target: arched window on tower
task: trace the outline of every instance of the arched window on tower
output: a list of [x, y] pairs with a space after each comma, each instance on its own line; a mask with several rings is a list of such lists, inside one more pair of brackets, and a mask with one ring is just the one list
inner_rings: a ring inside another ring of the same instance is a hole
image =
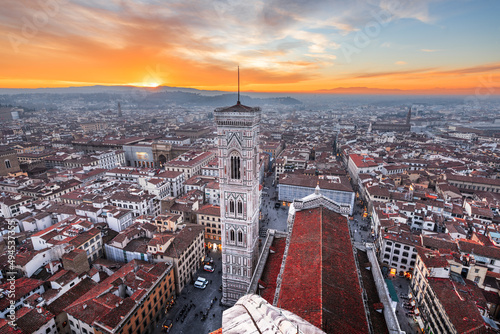
[[233, 242], [235, 241], [235, 232], [232, 228], [230, 231], [230, 241]]
[[241, 215], [242, 213], [243, 215], [243, 203], [240, 201], [238, 201], [237, 205], [237, 209], [238, 209], [237, 213]]
[[230, 200], [229, 205], [229, 209], [230, 213], [233, 213], [234, 215], [235, 209], [235, 205], [233, 200]]
[[243, 235], [242, 231], [238, 231], [238, 243], [242, 243], [243, 241]]
[[230, 174], [231, 179], [240, 179], [241, 177], [240, 169], [241, 165], [240, 157], [238, 156], [231, 156], [231, 176]]

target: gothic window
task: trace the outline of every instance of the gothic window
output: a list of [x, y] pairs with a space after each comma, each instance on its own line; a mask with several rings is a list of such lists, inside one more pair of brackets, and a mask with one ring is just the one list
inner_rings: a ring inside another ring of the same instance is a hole
[[233, 200], [230, 200], [229, 205], [229, 209], [230, 213], [234, 213], [235, 211], [235, 205]]
[[238, 214], [240, 214], [240, 216], [243, 212], [243, 203], [240, 201], [239, 200], [237, 205], [238, 207]]
[[230, 241], [234, 242], [235, 238], [235, 231], [231, 229], [230, 232]]
[[242, 243], [243, 241], [243, 233], [240, 231], [238, 231], [238, 243]]
[[231, 179], [240, 179], [241, 177], [240, 168], [241, 170], [241, 164], [240, 157], [238, 156], [231, 156], [231, 176], [230, 174]]
[[5, 160], [5, 165], [7, 169], [11, 168], [11, 164], [9, 160]]

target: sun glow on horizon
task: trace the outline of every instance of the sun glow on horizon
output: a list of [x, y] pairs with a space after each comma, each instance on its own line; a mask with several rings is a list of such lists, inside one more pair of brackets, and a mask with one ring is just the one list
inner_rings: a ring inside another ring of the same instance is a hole
[[127, 85], [138, 87], [149, 88], [156, 88], [162, 85], [162, 83], [154, 82], [144, 82], [140, 83], [131, 83]]

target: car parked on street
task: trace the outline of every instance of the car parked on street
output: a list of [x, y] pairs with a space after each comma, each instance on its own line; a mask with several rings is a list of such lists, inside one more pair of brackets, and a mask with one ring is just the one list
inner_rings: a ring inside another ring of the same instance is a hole
[[209, 281], [205, 278], [200, 276], [199, 276], [196, 281], [200, 281], [200, 282], [208, 284]]
[[204, 271], [210, 272], [214, 272], [214, 270], [215, 270], [213, 266], [209, 265], [204, 265]]
[[170, 330], [173, 324], [173, 321], [170, 319], [165, 319], [165, 320], [162, 325], [162, 331], [167, 333], [171, 331]]
[[208, 284], [208, 282], [196, 281], [194, 284], [195, 287], [201, 289], [205, 289]]

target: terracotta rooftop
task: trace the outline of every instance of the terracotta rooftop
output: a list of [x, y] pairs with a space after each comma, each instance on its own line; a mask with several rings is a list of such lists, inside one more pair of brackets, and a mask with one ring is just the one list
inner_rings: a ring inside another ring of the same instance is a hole
[[475, 302], [463, 288], [464, 287], [448, 279], [437, 279], [429, 278], [429, 283], [446, 312], [451, 322], [459, 334], [460, 333], [485, 333], [486, 329], [483, 319], [477, 307]]
[[56, 316], [60, 314], [64, 309], [93, 288], [99, 284], [95, 282], [89, 278], [85, 278], [80, 282], [65, 293], [60, 296], [49, 305], [45, 307]]
[[[38, 331], [38, 330], [52, 319], [55, 318], [53, 314], [47, 310], [41, 307], [40, 313], [35, 307], [34, 309], [23, 307], [15, 313], [17, 318], [16, 322], [18, 326], [22, 331], [22, 333], [34, 333]], [[0, 332], [4, 333], [3, 331]]]
[[368, 333], [368, 328], [362, 296], [346, 218], [339, 214], [322, 207], [300, 211], [296, 213], [295, 219], [281, 284], [277, 306], [292, 312], [327, 332], [352, 333]]
[[[115, 326], [121, 321], [122, 317], [138, 305], [139, 299], [147, 293], [151, 288], [156, 280], [171, 266], [165, 263], [150, 264], [144, 261], [133, 260], [128, 263], [119, 269], [111, 276], [107, 278], [75, 301], [69, 306], [64, 309], [64, 311], [76, 318], [90, 325], [97, 323], [103, 324], [105, 326]], [[113, 293], [116, 288], [122, 284], [132, 291], [132, 296], [123, 298], [119, 297]]]
[[[32, 291], [35, 290], [43, 284], [43, 281], [25, 277], [21, 277], [15, 281], [15, 297], [11, 300], [17, 300], [26, 295]], [[0, 298], [0, 310], [4, 310], [8, 307], [10, 300], [9, 298]], [[0, 285], [5, 291], [9, 291], [10, 282]]]
[[378, 166], [378, 165], [371, 156], [355, 154], [350, 154], [349, 157], [354, 163], [358, 168], [363, 168], [374, 167]]
[[173, 258], [179, 258], [187, 249], [191, 243], [200, 233], [203, 234], [205, 230], [205, 226], [194, 224], [187, 224], [179, 233], [175, 234], [175, 238], [170, 244], [166, 251], [165, 250], [164, 255]]
[[207, 204], [208, 205], [203, 205], [197, 212], [197, 214], [201, 214], [213, 216], [220, 217], [220, 206], [215, 206]]
[[444, 256], [441, 256], [440, 252], [428, 249], [421, 247], [416, 247], [418, 254], [423, 262], [424, 262], [425, 266], [430, 270], [430, 268], [446, 268], [450, 267], [450, 265]]
[[268, 256], [266, 264], [259, 283], [259, 295], [266, 300], [271, 304], [273, 304], [273, 301], [276, 290], [276, 284], [278, 275], [280, 272], [283, 257], [286, 245], [286, 238], [274, 238], [270, 248], [270, 252]]

